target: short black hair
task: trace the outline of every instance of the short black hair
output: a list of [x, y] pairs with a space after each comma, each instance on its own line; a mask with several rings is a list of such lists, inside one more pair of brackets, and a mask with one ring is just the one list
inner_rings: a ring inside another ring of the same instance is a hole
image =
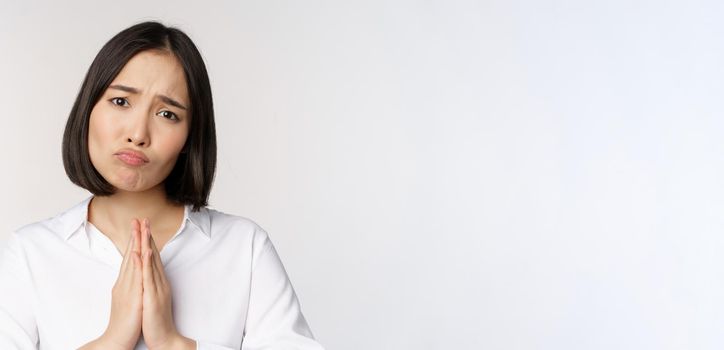
[[72, 182], [96, 195], [105, 196], [114, 194], [116, 189], [104, 179], [91, 163], [88, 147], [88, 135], [90, 114], [93, 108], [107, 88], [129, 60], [138, 53], [148, 50], [158, 50], [170, 52], [178, 59], [185, 73], [190, 103], [190, 121], [188, 137], [174, 167], [164, 182], [167, 198], [179, 204], [193, 204], [193, 212], [208, 205], [208, 199], [216, 169], [216, 138], [212, 95], [207, 71], [202, 56], [190, 38], [182, 30], [153, 21], [149, 21], [136, 24], [119, 32], [102, 47], [89, 68], [68, 118], [63, 136], [62, 153], [65, 171]]

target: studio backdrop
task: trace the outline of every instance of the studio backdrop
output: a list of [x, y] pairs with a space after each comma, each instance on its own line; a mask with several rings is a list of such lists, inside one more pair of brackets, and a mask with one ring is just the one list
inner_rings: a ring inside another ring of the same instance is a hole
[[724, 3], [717, 1], [528, 0], [498, 1], [125, 1], [3, 1], [0, 5], [0, 148], [1, 160], [0, 243], [19, 227], [55, 215], [90, 195], [67, 181], [60, 153], [64, 125], [85, 73], [100, 47], [118, 31], [145, 19], [184, 29], [199, 47], [209, 71], [215, 107], [219, 153], [217, 175], [209, 206], [254, 220], [268, 232], [286, 268], [315, 337], [330, 350], [455, 349], [720, 349], [724, 347], [724, 122], [722, 111], [724, 72]]

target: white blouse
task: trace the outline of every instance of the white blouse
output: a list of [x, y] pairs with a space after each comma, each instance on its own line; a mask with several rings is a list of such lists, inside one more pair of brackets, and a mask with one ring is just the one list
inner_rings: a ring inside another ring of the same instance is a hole
[[[183, 336], [196, 340], [198, 350], [324, 349], [315, 340], [303, 315], [296, 295], [279, 257], [266, 232], [252, 220], [206, 208], [194, 213], [187, 204], [181, 228], [159, 251], [166, 276], [171, 286], [173, 313], [176, 327]], [[112, 241], [86, 220], [90, 197], [55, 217], [25, 226], [10, 235], [0, 254], [0, 349], [76, 349], [101, 335], [108, 325], [111, 306], [111, 290], [118, 276], [123, 257]], [[135, 350], [148, 349], [141, 336]]]

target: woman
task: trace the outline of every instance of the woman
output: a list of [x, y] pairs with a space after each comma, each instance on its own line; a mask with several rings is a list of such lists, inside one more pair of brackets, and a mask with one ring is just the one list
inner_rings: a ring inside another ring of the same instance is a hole
[[144, 22], [123, 30], [104, 45], [89, 68], [66, 125], [62, 150], [65, 169], [71, 181], [94, 194], [56, 217], [25, 226], [10, 235], [0, 261], [0, 349], [295, 349], [320, 349], [301, 312], [298, 300], [277, 254], [266, 232], [251, 220], [206, 208], [215, 171], [216, 153], [215, 129], [211, 90], [205, 65], [193, 42], [182, 32], [155, 22]]

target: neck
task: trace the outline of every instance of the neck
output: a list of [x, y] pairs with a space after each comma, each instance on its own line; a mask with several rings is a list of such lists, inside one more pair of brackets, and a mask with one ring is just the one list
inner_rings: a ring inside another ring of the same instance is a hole
[[94, 196], [89, 204], [88, 213], [88, 220], [96, 226], [103, 229], [105, 233], [116, 237], [130, 235], [131, 231], [131, 223], [134, 218], [141, 220], [148, 218], [152, 227], [151, 232], [154, 237], [160, 235], [162, 230], [168, 228], [170, 223], [179, 217], [183, 218], [183, 206], [169, 201], [164, 190], [163, 184], [145, 191], [139, 192], [118, 191], [111, 196]]

